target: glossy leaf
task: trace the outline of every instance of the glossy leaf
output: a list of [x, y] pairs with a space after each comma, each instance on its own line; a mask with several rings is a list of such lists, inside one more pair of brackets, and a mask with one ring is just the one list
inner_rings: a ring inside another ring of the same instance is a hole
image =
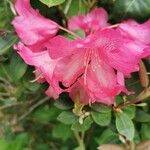
[[107, 106], [103, 104], [97, 103], [95, 103], [91, 105], [91, 108], [96, 111], [99, 112], [103, 113], [107, 113], [111, 112], [111, 107]]
[[141, 0], [143, 1], [139, 0], [115, 0], [113, 14], [113, 18], [116, 20], [122, 20], [126, 18], [135, 18], [140, 20], [144, 20], [149, 18], [150, 14], [150, 1], [148, 0]]
[[113, 131], [111, 129], [107, 129], [103, 131], [101, 135], [97, 138], [95, 138], [95, 140], [99, 145], [103, 144], [107, 144], [110, 143], [108, 144], [112, 143], [116, 143], [118, 139], [118, 135]]
[[150, 114], [147, 113], [140, 109], [137, 109], [135, 119], [137, 122], [150, 122]]
[[131, 120], [132, 119], [135, 117], [136, 107], [132, 105], [128, 106], [123, 109], [123, 112], [127, 114]]
[[16, 42], [17, 38], [15, 35], [11, 34], [5, 34], [7, 35], [0, 36], [0, 55], [1, 55], [7, 52], [8, 49]]
[[63, 6], [64, 15], [65, 13], [67, 17], [69, 17], [77, 15], [86, 14], [87, 8], [87, 7], [83, 1], [85, 0], [69, 0], [67, 1], [64, 3], [63, 2], [62, 8]]
[[121, 135], [124, 135], [127, 139], [131, 141], [131, 139], [132, 141], [134, 137], [134, 133], [135, 131], [134, 126], [132, 121], [128, 116], [127, 114], [123, 113], [116, 113], [116, 127], [118, 131]]
[[91, 112], [92, 117], [95, 122], [96, 123], [101, 126], [105, 126], [109, 125], [109, 124], [111, 120], [111, 112], [106, 113], [102, 113], [94, 111]]
[[55, 101], [54, 105], [58, 108], [62, 110], [67, 110], [73, 108], [73, 103], [69, 97], [69, 95], [65, 93], [64, 93], [60, 95], [59, 99]]
[[78, 117], [74, 115], [76, 114], [74, 114], [70, 111], [63, 111], [57, 118], [59, 121], [65, 124], [72, 124], [76, 121], [78, 120]]
[[11, 77], [14, 81], [17, 81], [22, 78], [25, 73], [27, 69], [27, 66], [19, 56], [16, 52], [16, 54], [14, 53], [11, 57], [9, 69], [9, 73]]
[[40, 0], [40, 1], [49, 7], [50, 7], [62, 4], [62, 3], [66, 1], [64, 0]]
[[142, 124], [141, 128], [141, 132], [142, 140], [146, 140], [150, 139], [150, 123], [146, 123]]
[[70, 126], [62, 124], [59, 124], [55, 126], [52, 133], [53, 137], [56, 138], [60, 139], [64, 141], [65, 141], [72, 136], [72, 135], [71, 131]]
[[89, 116], [88, 117], [84, 119], [83, 124], [80, 124], [78, 120], [72, 124], [71, 129], [77, 131], [84, 131], [88, 130], [93, 122], [92, 118]]

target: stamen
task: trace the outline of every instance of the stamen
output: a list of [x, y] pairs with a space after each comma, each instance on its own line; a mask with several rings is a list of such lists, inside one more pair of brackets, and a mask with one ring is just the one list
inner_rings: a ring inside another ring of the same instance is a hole
[[87, 50], [85, 54], [85, 60], [84, 65], [85, 65], [84, 78], [84, 83], [86, 86], [87, 76], [87, 72], [89, 64], [91, 58], [92, 50]]
[[38, 75], [35, 79], [30, 81], [32, 83], [33, 83], [40, 79], [43, 75], [43, 73], [42, 73]]

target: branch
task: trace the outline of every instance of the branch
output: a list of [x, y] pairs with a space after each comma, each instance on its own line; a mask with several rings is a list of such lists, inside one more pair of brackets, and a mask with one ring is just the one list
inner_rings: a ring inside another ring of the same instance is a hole
[[122, 109], [127, 106], [134, 104], [135, 104], [142, 101], [147, 98], [150, 97], [150, 87], [146, 89], [139, 94], [136, 98], [120, 104], [117, 106], [112, 108], [115, 110], [115, 111], [121, 109]]
[[49, 100], [49, 97], [45, 97], [45, 98], [41, 100], [35, 104], [31, 107], [30, 108], [30, 109], [19, 118], [18, 121], [21, 121], [22, 120], [35, 110], [35, 109], [44, 103], [48, 100]]

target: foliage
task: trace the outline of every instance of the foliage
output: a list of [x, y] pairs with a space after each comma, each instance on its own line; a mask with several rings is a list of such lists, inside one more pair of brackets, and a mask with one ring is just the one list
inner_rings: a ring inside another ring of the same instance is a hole
[[[114, 144], [121, 145], [127, 148], [131, 146], [140, 150], [146, 150], [145, 145], [144, 140], [150, 140], [150, 118], [149, 97], [145, 101], [137, 104], [124, 106], [123, 104], [128, 100], [132, 98], [132, 96], [125, 97], [124, 95], [121, 95], [116, 98], [116, 105], [121, 107], [107, 106], [97, 103], [86, 106], [78, 105], [76, 109], [73, 103], [66, 92], [61, 94], [58, 100], [49, 99], [43, 94], [48, 85], [46, 84], [41, 85], [36, 82], [32, 82], [34, 78], [33, 72], [34, 68], [27, 66], [17, 54], [13, 47], [17, 40], [17, 37], [11, 25], [11, 20], [14, 15], [12, 11], [13, 10], [13, 1], [7, 0], [1, 0], [0, 5], [0, 11], [2, 15], [0, 17], [0, 120], [1, 118], [0, 127], [0, 150], [51, 150], [49, 149], [58, 150], [68, 150], [72, 149], [77, 150], [93, 150], [104, 144]], [[94, 7], [99, 6], [105, 7], [110, 13], [110, 22], [116, 22], [131, 17], [136, 19], [141, 22], [149, 18], [150, 16], [150, 0], [103, 0], [99, 1], [93, 0], [39, 0], [42, 2], [32, 0], [33, 7], [41, 8], [41, 13], [49, 12], [46, 17], [50, 17], [51, 14], [58, 16], [57, 12], [60, 12], [59, 17], [54, 19], [63, 24], [64, 20], [74, 15], [80, 14], [84, 14]], [[129, 88], [139, 93], [139, 89], [143, 89], [139, 81], [139, 76], [135, 73], [132, 78], [128, 81], [126, 83]], [[148, 70], [150, 60], [144, 62]], [[148, 148], [150, 144], [147, 142]], [[77, 33], [80, 35], [83, 33]]]

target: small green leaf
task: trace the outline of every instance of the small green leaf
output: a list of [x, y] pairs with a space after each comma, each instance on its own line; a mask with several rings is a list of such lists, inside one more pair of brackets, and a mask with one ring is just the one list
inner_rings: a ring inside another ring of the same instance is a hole
[[141, 128], [141, 132], [142, 140], [149, 140], [150, 138], [150, 123], [146, 123], [142, 124]]
[[71, 137], [72, 132], [70, 128], [70, 126], [62, 124], [57, 124], [59, 125], [55, 126], [52, 133], [53, 137], [58, 138], [64, 141], [65, 141], [69, 138]]
[[128, 106], [123, 109], [123, 112], [127, 114], [131, 120], [132, 119], [136, 116], [135, 115], [136, 107], [131, 105], [132, 106]]
[[67, 17], [71, 17], [76, 15], [79, 14], [77, 15], [86, 14], [87, 8], [87, 7], [83, 1], [83, 0], [78, 1], [80, 0], [71, 0], [71, 3], [68, 2], [70, 1], [66, 1], [65, 4], [64, 2], [62, 6], [65, 14], [66, 14]]
[[79, 119], [77, 118], [79, 117], [75, 116], [75, 114], [73, 112], [69, 111], [63, 111], [57, 118], [59, 121], [65, 124], [72, 124]]
[[102, 113], [94, 111], [92, 111], [91, 114], [93, 119], [97, 124], [101, 126], [105, 126], [109, 125], [109, 124], [111, 120], [111, 111], [107, 113]]
[[64, 0], [40, 0], [40, 1], [49, 7], [50, 7], [62, 4], [62, 3], [66, 1]]
[[117, 96], [116, 99], [115, 103], [116, 101], [116, 105], [118, 105], [124, 102], [123, 97], [121, 96]]
[[5, 35], [0, 37], [0, 55], [1, 55], [7, 52], [8, 49], [16, 42], [17, 38], [15, 35], [11, 34], [7, 34]]
[[37, 121], [40, 123], [44, 124], [48, 124], [49, 122], [50, 121], [55, 120], [58, 114], [59, 114], [58, 109], [57, 109], [54, 107], [48, 108], [50, 107], [44, 106], [46, 107], [41, 107], [37, 109], [36, 110], [33, 114], [32, 117]]
[[27, 66], [19, 56], [18, 54], [14, 53], [13, 53], [11, 57], [9, 69], [9, 74], [14, 81], [17, 81], [22, 78], [25, 73], [27, 69]]
[[107, 130], [104, 130], [100, 136], [101, 137], [95, 138], [95, 141], [98, 142], [96, 143], [100, 145], [103, 144], [109, 144], [107, 143], [111, 144], [112, 143], [113, 144], [114, 142], [115, 144], [118, 139], [118, 135], [110, 129], [105, 129]]
[[107, 106], [103, 104], [97, 103], [95, 103], [91, 105], [91, 108], [96, 111], [99, 112], [103, 113], [107, 113], [111, 112], [111, 107]]
[[135, 118], [134, 119], [138, 122], [150, 122], [150, 115], [142, 110], [141, 109], [137, 109]]
[[67, 110], [73, 108], [73, 104], [71, 100], [69, 99], [69, 95], [65, 93], [64, 93], [60, 95], [59, 99], [55, 101], [54, 105], [58, 108], [62, 110]]
[[134, 126], [132, 121], [128, 116], [127, 114], [123, 113], [116, 113], [116, 127], [119, 133], [123, 135], [129, 140], [131, 140], [129, 141], [133, 140], [135, 131]]
[[72, 124], [71, 129], [77, 131], [84, 131], [88, 130], [93, 122], [92, 118], [89, 116], [86, 118], [85, 117], [83, 124], [80, 124], [78, 119], [77, 121], [76, 121]]

